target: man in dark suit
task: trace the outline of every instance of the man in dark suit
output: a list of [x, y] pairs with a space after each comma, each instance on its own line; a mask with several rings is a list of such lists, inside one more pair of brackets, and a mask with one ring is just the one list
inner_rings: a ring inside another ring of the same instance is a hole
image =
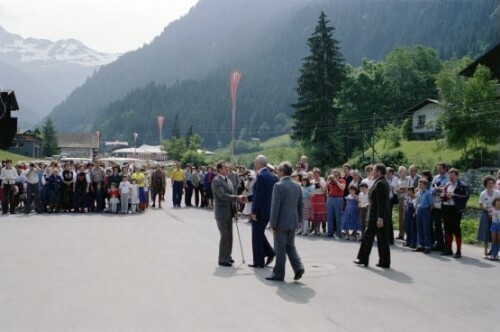
[[232, 220], [237, 213], [236, 202], [244, 197], [235, 195], [232, 183], [227, 177], [229, 169], [225, 161], [220, 161], [217, 165], [218, 176], [213, 179], [211, 186], [214, 198], [214, 212], [221, 237], [219, 247], [219, 252], [218, 265], [227, 267], [231, 266], [234, 261], [231, 256], [233, 239]]
[[379, 263], [375, 265], [384, 268], [390, 268], [390, 252], [386, 228], [388, 224], [393, 222], [389, 219], [390, 212], [389, 192], [390, 187], [385, 177], [386, 171], [386, 167], [382, 164], [374, 164], [375, 181], [369, 193], [369, 218], [367, 230], [364, 235], [362, 243], [358, 253], [357, 259], [353, 263], [360, 265], [368, 266], [369, 258], [375, 235], [377, 236], [377, 241], [379, 256]]
[[294, 280], [299, 280], [304, 273], [304, 267], [298, 254], [294, 243], [296, 230], [300, 221], [302, 221], [303, 211], [302, 190], [300, 185], [292, 181], [291, 176], [293, 170], [290, 162], [285, 161], [278, 166], [277, 171], [280, 182], [274, 185], [272, 199], [270, 217], [270, 224], [274, 232], [274, 246], [276, 254], [276, 261], [272, 276], [266, 278], [267, 280], [280, 281], [284, 281], [286, 257], [288, 257], [295, 273]]
[[[277, 181], [277, 177], [270, 172], [267, 167], [267, 158], [262, 155], [258, 155], [255, 160], [256, 180], [252, 189], [252, 209], [251, 213], [252, 229], [252, 238], [253, 264], [249, 264], [249, 267], [262, 268], [270, 264], [274, 260], [275, 254], [265, 235], [265, 230], [270, 218], [271, 202], [273, 187]], [[263, 261], [267, 257], [266, 262]]]

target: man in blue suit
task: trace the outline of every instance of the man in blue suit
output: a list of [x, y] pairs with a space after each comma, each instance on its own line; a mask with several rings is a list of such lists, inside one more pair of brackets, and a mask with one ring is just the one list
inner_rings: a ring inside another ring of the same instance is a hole
[[[274, 251], [267, 239], [265, 235], [265, 230], [270, 218], [271, 203], [273, 188], [278, 179], [275, 175], [271, 173], [267, 167], [267, 158], [262, 155], [258, 155], [255, 160], [256, 180], [252, 189], [252, 198], [251, 196], [252, 206], [251, 218], [252, 224], [252, 238], [253, 264], [249, 264], [249, 267], [262, 268], [272, 263], [274, 259], [275, 255]], [[268, 259], [265, 261], [265, 256]]]

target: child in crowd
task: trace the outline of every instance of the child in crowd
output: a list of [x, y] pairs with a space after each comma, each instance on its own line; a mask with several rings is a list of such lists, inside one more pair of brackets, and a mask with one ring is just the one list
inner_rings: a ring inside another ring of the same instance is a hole
[[418, 187], [419, 191], [416, 198], [417, 202], [416, 210], [417, 228], [417, 237], [418, 247], [413, 250], [416, 251], [423, 251], [426, 253], [430, 253], [431, 248], [430, 237], [431, 239], [430, 222], [430, 213], [433, 206], [433, 201], [432, 196], [429, 190], [427, 190], [427, 186], [428, 182], [426, 178], [421, 178], [418, 182]]
[[498, 255], [500, 248], [500, 198], [496, 198], [493, 202], [492, 217], [492, 224], [490, 229], [491, 231], [491, 242], [492, 240], [491, 249], [491, 260], [499, 260]]
[[[351, 185], [349, 188], [349, 195], [345, 197], [346, 201], [346, 207], [344, 213], [342, 217], [342, 222], [343, 228], [346, 233], [346, 240], [351, 240], [357, 241], [357, 232], [360, 227], [360, 220], [358, 207], [358, 203], [357, 199], [358, 197], [356, 193], [357, 189], [356, 186]], [[353, 231], [349, 234], [349, 230]]]
[[119, 185], [120, 200], [121, 206], [121, 213], [125, 215], [128, 211], [128, 206], [129, 202], [131, 185], [129, 181], [128, 180], [128, 176], [123, 174], [122, 179], [122, 180]]
[[310, 197], [312, 189], [309, 178], [307, 173], [304, 172], [300, 175], [302, 188], [303, 208], [302, 233], [301, 234], [307, 237], [309, 229], [309, 222], [311, 214], [311, 210]]
[[368, 217], [369, 205], [368, 188], [368, 184], [366, 183], [360, 183], [359, 188], [360, 188], [360, 192], [358, 196], [358, 203], [360, 218], [360, 224], [361, 236], [360, 241], [363, 237], [366, 229], [366, 222]]
[[407, 187], [407, 195], [405, 199], [405, 223], [406, 241], [403, 246], [408, 247], [415, 249], [417, 246], [417, 228], [415, 207], [416, 203], [415, 196], [415, 187]]
[[119, 192], [117, 188], [115, 183], [112, 183], [109, 192], [109, 193], [110, 213], [117, 213], [117, 209], [119, 201]]
[[131, 209], [132, 213], [138, 213], [138, 207], [140, 202], [139, 197], [139, 189], [137, 183], [138, 182], [134, 179], [132, 179], [130, 194]]

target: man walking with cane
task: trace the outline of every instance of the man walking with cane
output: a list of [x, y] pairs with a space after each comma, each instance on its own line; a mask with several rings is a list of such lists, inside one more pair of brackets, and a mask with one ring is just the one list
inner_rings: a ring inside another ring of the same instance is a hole
[[295, 232], [300, 220], [302, 222], [303, 209], [302, 191], [300, 185], [292, 181], [290, 176], [293, 170], [290, 162], [286, 161], [280, 164], [277, 169], [277, 173], [280, 181], [274, 185], [271, 204], [270, 220], [270, 224], [274, 232], [274, 248], [276, 255], [276, 261], [272, 276], [266, 278], [267, 280], [276, 281], [284, 281], [285, 269], [286, 257], [288, 257], [295, 273], [294, 280], [300, 280], [305, 271], [295, 246]]
[[220, 239], [218, 263], [221, 266], [230, 267], [234, 262], [231, 255], [232, 251], [233, 237], [233, 219], [237, 214], [237, 209], [236, 204], [237, 200], [243, 201], [244, 197], [235, 195], [234, 188], [231, 182], [227, 177], [229, 169], [225, 161], [221, 161], [216, 165], [218, 174], [211, 183], [211, 186], [214, 198], [214, 212], [221, 237]]

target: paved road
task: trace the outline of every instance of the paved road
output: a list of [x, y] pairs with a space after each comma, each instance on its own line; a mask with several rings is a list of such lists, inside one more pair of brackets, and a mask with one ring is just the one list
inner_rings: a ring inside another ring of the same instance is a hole
[[[284, 283], [274, 283], [263, 279], [271, 273], [271, 268], [254, 270], [242, 263], [236, 235], [233, 256], [237, 261], [234, 268], [217, 267], [218, 233], [212, 211], [192, 208], [153, 210], [141, 215], [25, 215], [0, 216], [0, 331], [316, 331], [498, 331], [500, 263], [481, 260], [481, 248], [465, 246], [462, 259], [444, 258], [435, 253], [428, 255], [413, 253], [398, 245], [392, 249], [393, 269], [384, 270], [374, 267], [362, 268], [352, 265], [360, 243], [317, 237], [298, 237], [297, 245], [307, 270], [301, 282], [294, 283], [290, 266]], [[239, 224], [247, 264], [251, 261], [251, 228], [241, 220]], [[372, 255], [372, 266], [376, 261], [376, 250]]]

